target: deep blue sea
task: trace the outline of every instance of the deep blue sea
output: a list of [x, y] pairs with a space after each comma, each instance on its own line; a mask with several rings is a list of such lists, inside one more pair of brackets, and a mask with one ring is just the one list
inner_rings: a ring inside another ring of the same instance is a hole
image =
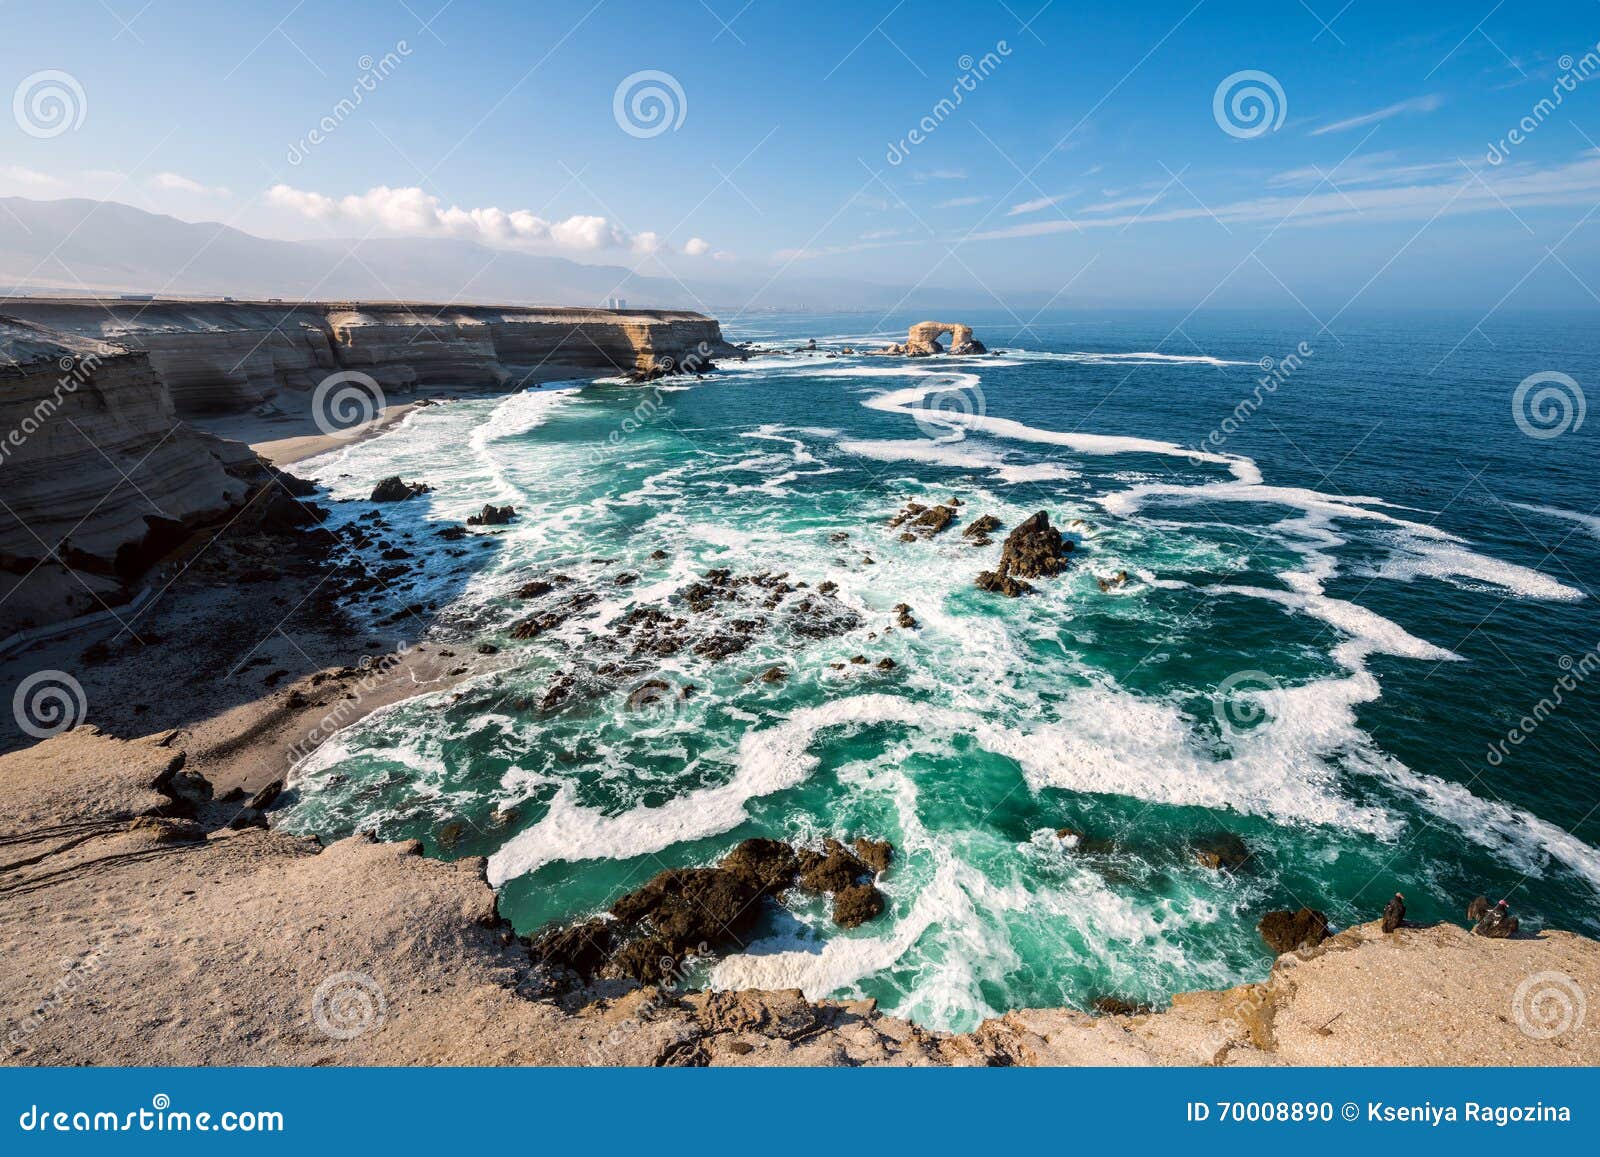
[[[709, 863], [747, 836], [887, 838], [897, 846], [883, 917], [850, 932], [833, 927], [822, 904], [797, 893], [740, 949], [697, 963], [699, 981], [876, 997], [883, 1008], [940, 1028], [965, 1028], [1008, 1008], [1147, 999], [1259, 977], [1271, 957], [1254, 929], [1265, 910], [1312, 905], [1340, 925], [1372, 919], [1398, 890], [1416, 919], [1459, 918], [1473, 895], [1506, 896], [1523, 922], [1600, 933], [1600, 603], [1600, 488], [1593, 479], [1600, 418], [1578, 421], [1600, 376], [1595, 315], [1343, 315], [1326, 331], [1305, 314], [1051, 312], [1030, 319], [999, 310], [961, 313], [992, 354], [905, 360], [847, 354], [902, 339], [914, 316], [769, 316], [727, 319], [727, 336], [787, 350], [815, 338], [816, 352], [725, 362], [717, 374], [642, 388], [601, 381], [419, 409], [389, 433], [302, 465], [337, 498], [335, 519], [359, 518], [374, 480], [398, 472], [435, 490], [385, 514], [432, 546], [422, 575], [394, 598], [435, 603], [439, 638], [500, 648], [466, 684], [380, 712], [323, 747], [297, 774], [287, 826], [332, 837], [358, 829], [423, 840], [431, 855], [487, 855], [503, 909], [524, 932], [596, 912], [664, 866]], [[685, 650], [638, 664], [617, 633], [641, 609], [678, 613], [683, 588], [714, 567], [807, 583], [790, 601], [829, 581], [860, 625], [821, 640], [791, 630], [790, 602], [751, 605], [747, 648], [719, 660]], [[999, 557], [956, 529], [908, 543], [887, 522], [907, 502], [951, 499], [1010, 526], [1041, 509], [1075, 541], [1072, 568], [1018, 600], [977, 591], [972, 580]], [[503, 533], [453, 546], [426, 533], [489, 502], [512, 502], [519, 516]], [[534, 640], [510, 639], [510, 625], [578, 593], [595, 596]], [[1201, 865], [1195, 846], [1237, 835], [1249, 858], [1232, 872]], [[527, 600], [517, 588], [553, 574], [572, 580]], [[912, 606], [916, 628], [895, 627], [898, 603]]]

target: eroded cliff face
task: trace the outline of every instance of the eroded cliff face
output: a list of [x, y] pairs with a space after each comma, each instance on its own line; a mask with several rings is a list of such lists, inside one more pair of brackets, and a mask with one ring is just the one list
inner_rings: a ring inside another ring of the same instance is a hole
[[204, 433], [194, 423], [267, 405], [272, 413], [309, 415], [313, 391], [328, 375], [348, 370], [368, 374], [390, 395], [418, 388], [515, 388], [532, 382], [647, 371], [666, 357], [681, 365], [737, 352], [723, 342], [717, 321], [693, 313], [355, 303], [120, 301], [18, 298], [0, 301], [0, 637], [126, 602], [136, 579], [199, 528], [232, 516], [270, 483], [271, 473], [248, 446]]
[[148, 354], [0, 316], [0, 599], [0, 635], [126, 601], [125, 582], [198, 525], [223, 516], [239, 505], [266, 476], [250, 449], [201, 432], [180, 421]]
[[271, 401], [288, 410], [330, 373], [351, 369], [371, 375], [384, 389], [403, 391], [415, 386], [514, 386], [524, 382], [647, 370], [660, 358], [713, 358], [731, 353], [715, 320], [694, 313], [651, 310], [631, 311], [373, 303], [299, 303], [18, 299], [6, 302], [1, 312], [67, 334], [144, 351], [169, 390], [178, 415], [185, 417], [238, 412]]

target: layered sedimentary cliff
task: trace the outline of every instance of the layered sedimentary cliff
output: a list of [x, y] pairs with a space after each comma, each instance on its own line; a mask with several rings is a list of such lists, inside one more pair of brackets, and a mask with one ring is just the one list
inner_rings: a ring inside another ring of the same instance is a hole
[[266, 477], [249, 448], [208, 435], [178, 421], [171, 400], [147, 353], [0, 317], [0, 597], [0, 634], [124, 601], [123, 583], [195, 525], [224, 516]]
[[200, 526], [234, 515], [271, 477], [250, 447], [203, 433], [194, 424], [256, 408], [304, 424], [281, 434], [315, 434], [313, 391], [330, 374], [351, 370], [368, 375], [388, 394], [405, 395], [415, 388], [512, 389], [537, 381], [651, 371], [664, 359], [697, 366], [730, 352], [716, 321], [693, 313], [347, 303], [210, 302], [16, 298], [0, 301], [0, 638], [128, 600], [132, 581]]
[[661, 357], [709, 359], [731, 353], [715, 320], [689, 312], [649, 310], [622, 311], [389, 303], [309, 303], [12, 299], [0, 304], [0, 313], [71, 335], [144, 351], [169, 390], [180, 417], [237, 412], [271, 400], [287, 410], [296, 403], [282, 394], [308, 391], [329, 374], [345, 368], [369, 374], [388, 391], [416, 386], [495, 386], [567, 376], [593, 376], [649, 370]]

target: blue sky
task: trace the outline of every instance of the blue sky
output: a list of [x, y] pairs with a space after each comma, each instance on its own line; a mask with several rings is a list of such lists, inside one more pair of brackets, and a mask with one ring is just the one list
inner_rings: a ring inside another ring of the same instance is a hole
[[[1268, 3], [1088, 4], [1036, 0], [782, 4], [774, 0], [496, 4], [415, 0], [353, 3], [0, 0], [0, 91], [14, 96], [11, 118], [0, 118], [0, 195], [107, 197], [193, 220], [221, 220], [270, 237], [447, 236], [684, 276], [744, 280], [828, 276], [969, 290], [977, 301], [1029, 292], [1072, 304], [1488, 305], [1596, 307], [1600, 282], [1600, 3], [1304, 1]], [[670, 124], [618, 120], [618, 86], [638, 72], [668, 95]], [[66, 93], [71, 124], [62, 131], [25, 98], [52, 85]], [[1230, 110], [1228, 95], [1252, 84], [1267, 96], [1265, 122]]]

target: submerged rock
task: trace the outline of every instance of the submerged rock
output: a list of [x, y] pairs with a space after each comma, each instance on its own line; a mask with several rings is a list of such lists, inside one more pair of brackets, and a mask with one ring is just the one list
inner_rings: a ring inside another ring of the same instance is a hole
[[1198, 838], [1191, 845], [1194, 858], [1201, 866], [1216, 870], [1234, 871], [1242, 867], [1252, 855], [1241, 838], [1229, 832], [1220, 832]]

